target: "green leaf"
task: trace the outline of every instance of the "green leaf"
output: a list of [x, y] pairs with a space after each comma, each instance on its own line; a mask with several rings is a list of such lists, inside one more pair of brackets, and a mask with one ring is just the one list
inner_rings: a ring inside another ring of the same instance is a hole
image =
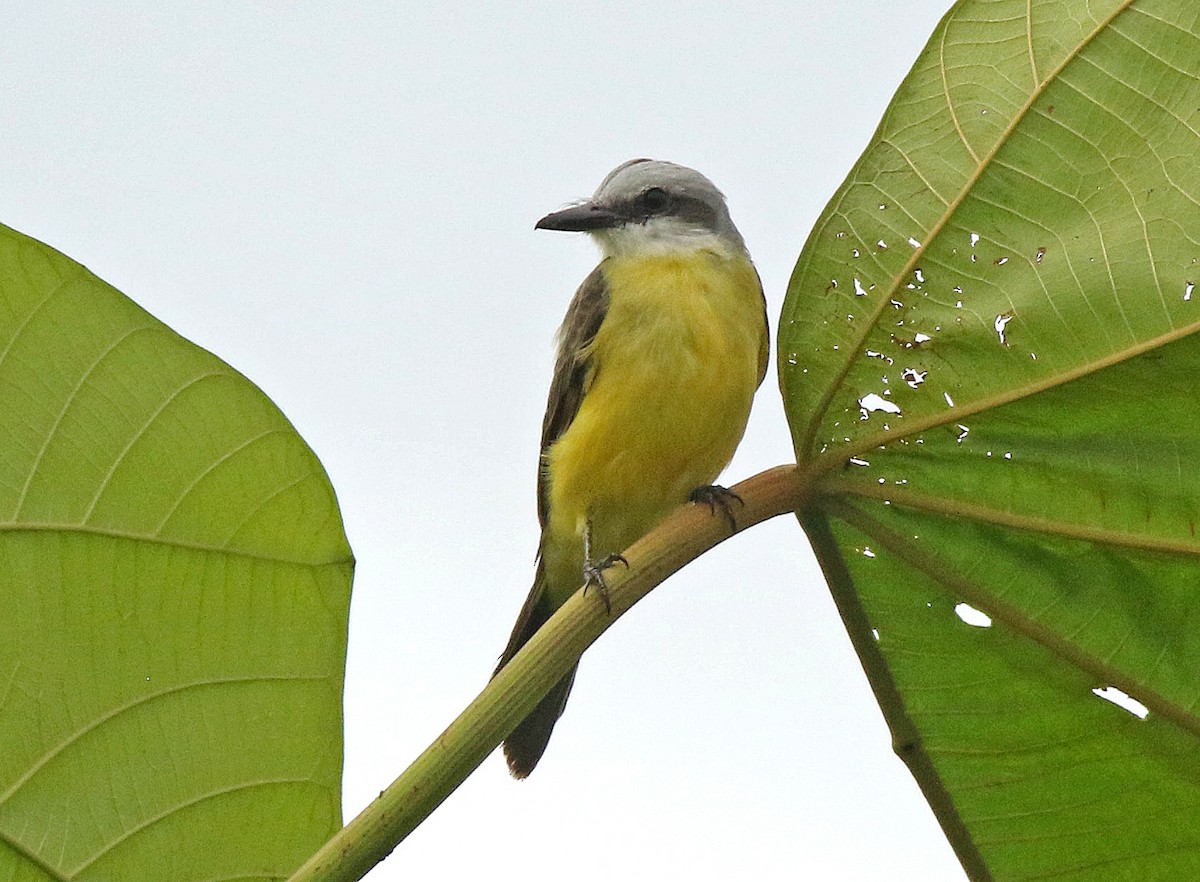
[[352, 561], [333, 492], [317, 459], [271, 402], [242, 375], [178, 335], [76, 263], [34, 240], [0, 226], [0, 568], [0, 878], [18, 880], [256, 880], [284, 878], [340, 824], [341, 700]]
[[[1175, 0], [1096, 0], [1086, 3], [967, 0], [946, 16], [895, 97], [874, 139], [816, 225], [794, 272], [780, 328], [781, 382], [809, 504], [801, 514], [897, 742], [972, 878], [1103, 880], [1200, 878], [1200, 538], [1200, 289], [1200, 66], [1200, 6]], [[1128, 693], [1149, 712], [1145, 719], [1104, 699], [1110, 686]]]

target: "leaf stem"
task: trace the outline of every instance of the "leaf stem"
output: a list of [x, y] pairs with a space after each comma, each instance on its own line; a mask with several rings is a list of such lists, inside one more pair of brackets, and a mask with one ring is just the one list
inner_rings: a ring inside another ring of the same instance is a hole
[[[610, 616], [596, 595], [576, 592], [449, 726], [380, 796], [329, 840], [291, 877], [288, 882], [353, 882], [362, 878], [454, 791], [614, 621], [670, 575], [731, 535], [725, 515], [702, 504], [688, 503], [623, 553], [630, 565], [606, 573], [612, 610]], [[801, 507], [807, 492], [793, 464], [769, 469], [731, 488], [744, 502], [734, 509], [737, 531]]]

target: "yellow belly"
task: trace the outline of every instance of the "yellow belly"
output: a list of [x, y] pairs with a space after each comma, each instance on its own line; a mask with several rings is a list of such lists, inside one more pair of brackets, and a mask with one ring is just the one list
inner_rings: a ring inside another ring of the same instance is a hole
[[684, 254], [610, 259], [603, 264], [610, 295], [609, 310], [592, 345], [593, 375], [574, 421], [548, 451], [549, 517], [541, 546], [548, 586], [556, 606], [579, 586], [582, 563], [582, 534], [587, 521], [592, 525], [593, 559], [619, 552], [648, 531], [696, 487], [712, 483], [728, 463], [744, 431], [754, 392], [761, 378], [760, 356], [766, 350], [760, 286], [752, 265], [743, 257], [724, 257], [708, 250]]

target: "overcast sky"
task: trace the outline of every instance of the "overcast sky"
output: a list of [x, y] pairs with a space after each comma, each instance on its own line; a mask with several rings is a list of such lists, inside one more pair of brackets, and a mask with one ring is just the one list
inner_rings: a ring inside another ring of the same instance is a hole
[[[353, 817], [437, 735], [486, 682], [531, 581], [537, 534], [534, 468], [556, 329], [574, 288], [597, 260], [587, 237], [533, 231], [538, 217], [590, 192], [613, 166], [636, 155], [698, 167], [720, 186], [761, 272], [774, 329], [789, 273], [814, 221], [861, 151], [949, 0], [681, 4], [556, 2], [503, 4], [154, 2], [15, 4], [5, 11], [5, 51], [0, 57], [0, 220], [78, 259], [171, 326], [244, 372], [274, 399], [322, 459], [336, 488], [357, 562], [346, 689], [345, 818]], [[965, 878], [909, 774], [891, 752], [890, 738], [797, 523], [783, 517], [733, 539], [662, 585], [585, 655], [570, 703], [541, 766], [526, 783], [513, 782], [495, 755], [368, 879], [794, 879], [958, 882]], [[772, 368], [726, 483], [793, 459]]]

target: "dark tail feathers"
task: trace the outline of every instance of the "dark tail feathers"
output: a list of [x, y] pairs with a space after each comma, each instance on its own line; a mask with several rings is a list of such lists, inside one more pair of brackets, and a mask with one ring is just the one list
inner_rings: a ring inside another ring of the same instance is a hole
[[[526, 778], [537, 764], [544, 752], [554, 727], [564, 708], [571, 689], [577, 668], [572, 668], [548, 693], [534, 709], [514, 730], [502, 744], [510, 772], [516, 779]], [[535, 583], [527, 599], [493, 676], [500, 671], [553, 613], [542, 589], [542, 568], [539, 562]]]

